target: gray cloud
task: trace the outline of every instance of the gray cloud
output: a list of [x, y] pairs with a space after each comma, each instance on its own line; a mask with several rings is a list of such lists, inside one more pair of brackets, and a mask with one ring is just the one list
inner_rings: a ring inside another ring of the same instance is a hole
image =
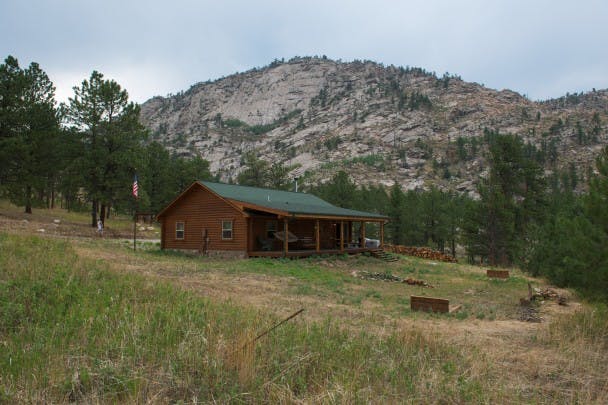
[[474, 0], [452, 1], [396, 1], [386, 0], [364, 1], [226, 1], [116, 1], [94, 2], [79, 0], [4, 0], [0, 5], [0, 55], [15, 55], [23, 65], [37, 60], [57, 85], [59, 98], [64, 100], [71, 95], [71, 87], [78, 84], [95, 69], [116, 80], [128, 90], [134, 100], [141, 102], [152, 96], [186, 89], [192, 84], [268, 64], [275, 58], [324, 54], [337, 60], [368, 59], [388, 64], [418, 66], [441, 74], [447, 71], [496, 89], [509, 88], [535, 99], [556, 97], [566, 93], [608, 87], [608, 54], [602, 50], [608, 38], [608, 3], [600, 0], [560, 1], [489, 1]]

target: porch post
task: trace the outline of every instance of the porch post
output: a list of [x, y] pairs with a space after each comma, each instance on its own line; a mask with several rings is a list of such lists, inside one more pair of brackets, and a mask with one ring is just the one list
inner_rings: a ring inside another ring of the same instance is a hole
[[384, 222], [381, 222], [380, 225], [381, 225], [380, 234], [380, 248], [383, 248], [384, 246]]
[[365, 224], [367, 224], [363, 221], [361, 221], [360, 226], [360, 246], [361, 248], [365, 248], [365, 236], [366, 238], [365, 231]]
[[350, 221], [347, 223], [349, 224], [348, 228], [347, 245], [350, 246], [352, 242], [353, 238], [353, 223], [354, 222]]
[[253, 242], [253, 234], [252, 217], [247, 217], [246, 220], [248, 231], [247, 243], [247, 247], [248, 253], [252, 251], [254, 249]]
[[284, 240], [284, 244], [283, 248], [284, 252], [284, 257], [287, 257], [288, 251], [288, 223], [287, 218], [284, 218], [284, 234], [283, 232]]
[[315, 234], [316, 252], [319, 253], [320, 251], [320, 223], [319, 219], [317, 219], [315, 225]]
[[344, 221], [340, 221], [340, 252], [343, 252], [344, 248]]

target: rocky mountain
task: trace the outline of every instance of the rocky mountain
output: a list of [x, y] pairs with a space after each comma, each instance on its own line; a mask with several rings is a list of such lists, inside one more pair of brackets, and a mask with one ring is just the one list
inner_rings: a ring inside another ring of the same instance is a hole
[[529, 144], [530, 151], [549, 172], [569, 170], [584, 178], [601, 148], [608, 143], [608, 89], [576, 94], [536, 103], [513, 91], [489, 89], [480, 84], [466, 82], [453, 75], [438, 76], [419, 68], [387, 66], [369, 61], [340, 62], [321, 58], [295, 58], [286, 62], [277, 60], [268, 66], [233, 75], [212, 82], [198, 83], [180, 94], [152, 98], [142, 105], [141, 121], [151, 130], [152, 137], [180, 155], [198, 155], [211, 162], [211, 169], [224, 180], [235, 179], [242, 167], [242, 155], [251, 150], [264, 160], [297, 166], [292, 175], [303, 176], [304, 182], [314, 183], [328, 179], [338, 170], [345, 169], [359, 184], [380, 183], [391, 186], [395, 181], [409, 189], [435, 184], [442, 188], [474, 193], [477, 180], [484, 175], [488, 131], [518, 134]]

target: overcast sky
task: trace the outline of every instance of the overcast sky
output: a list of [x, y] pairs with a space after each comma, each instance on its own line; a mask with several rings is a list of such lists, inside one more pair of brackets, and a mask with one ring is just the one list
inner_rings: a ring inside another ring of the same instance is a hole
[[96, 69], [128, 90], [132, 100], [142, 102], [153, 96], [186, 90], [195, 83], [266, 65], [275, 59], [317, 55], [345, 61], [364, 59], [400, 66], [416, 66], [442, 74], [446, 71], [496, 89], [512, 89], [535, 100], [558, 97], [564, 94], [608, 87], [608, 1], [604, 0], [450, 0], [399, 1], [263, 0], [172, 0], [122, 1], [54, 0], [0, 0], [0, 54], [3, 60], [8, 54], [17, 57], [23, 67], [36, 60], [57, 86], [57, 99], [64, 101], [73, 94], [72, 89]]

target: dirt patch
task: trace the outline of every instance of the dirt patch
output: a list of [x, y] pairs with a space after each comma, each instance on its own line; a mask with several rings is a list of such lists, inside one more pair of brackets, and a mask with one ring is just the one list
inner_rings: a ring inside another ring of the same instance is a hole
[[[89, 223], [76, 222], [65, 219], [58, 216], [48, 216], [36, 213], [30, 214], [4, 211], [0, 213], [0, 230], [20, 233], [68, 237], [95, 238], [100, 238], [95, 227], [91, 227]], [[112, 220], [108, 220], [104, 229], [103, 238], [114, 239], [123, 238], [133, 238], [133, 231], [129, 224], [129, 229], [124, 229], [125, 225], [124, 223], [119, 226]], [[140, 224], [138, 227], [138, 238], [143, 239], [154, 239], [159, 237], [158, 231], [155, 228]]]

